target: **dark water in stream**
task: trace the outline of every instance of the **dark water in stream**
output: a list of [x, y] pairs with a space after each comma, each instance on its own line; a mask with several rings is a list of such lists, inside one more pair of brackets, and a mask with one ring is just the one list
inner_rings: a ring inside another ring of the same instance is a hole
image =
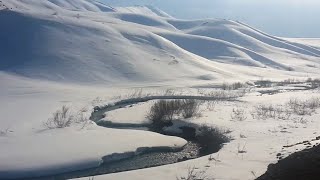
[[[83, 177], [90, 177], [98, 175], [114, 173], [146, 168], [160, 166], [179, 162], [197, 158], [215, 152], [210, 152], [202, 153], [201, 148], [199, 144], [193, 140], [188, 140], [187, 138], [188, 142], [182, 149], [174, 151], [169, 149], [160, 148], [150, 149], [148, 151], [132, 157], [113, 162], [103, 163], [98, 167], [89, 169], [59, 174], [51, 176], [42, 177], [34, 178], [29, 179], [67, 179]], [[94, 112], [92, 114], [90, 119], [96, 122], [103, 118], [103, 114], [106, 112], [121, 108], [125, 106], [136, 104], [136, 103], [130, 103], [118, 104], [100, 109], [98, 109]], [[130, 124], [121, 124], [123, 125], [108, 123], [101, 123], [103, 124], [96, 123], [102, 126], [109, 128], [134, 129], [138, 129], [149, 130], [145, 125], [135, 126], [130, 126]]]
[[164, 165], [168, 164], [172, 164], [178, 162], [199, 157], [200, 152], [199, 151], [199, 147], [196, 143], [192, 142], [188, 142], [188, 144], [181, 151], [177, 152], [152, 152], [135, 156], [134, 157], [106, 164], [101, 164], [99, 167], [86, 170], [83, 170], [69, 173], [61, 174], [50, 178], [57, 179], [68, 179], [72, 178], [93, 176], [97, 175], [114, 173], [133, 170], [146, 168]]

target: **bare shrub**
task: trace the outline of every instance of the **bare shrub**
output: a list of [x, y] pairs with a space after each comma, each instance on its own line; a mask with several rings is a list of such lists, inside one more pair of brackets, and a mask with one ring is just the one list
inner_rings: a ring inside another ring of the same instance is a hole
[[204, 125], [200, 127], [199, 127], [196, 137], [201, 146], [201, 147], [205, 148], [202, 150], [206, 151], [211, 152], [219, 150], [221, 148], [222, 144], [230, 141], [230, 137], [226, 136], [226, 131], [221, 130], [221, 129], [205, 125]]
[[74, 117], [74, 122], [77, 123], [81, 123], [86, 122], [89, 120], [88, 116], [86, 116], [87, 111], [88, 113], [88, 109], [84, 107], [78, 111], [74, 116], [73, 119]]
[[180, 180], [213, 180], [212, 178], [208, 178], [206, 174], [206, 170], [196, 170], [198, 169], [194, 167], [192, 168], [188, 168], [188, 172], [186, 176], [178, 177], [175, 179]]
[[240, 108], [233, 108], [231, 115], [231, 119], [237, 121], [243, 121], [247, 119], [247, 116], [245, 114], [245, 110]]
[[264, 120], [270, 118], [275, 118], [276, 115], [276, 111], [275, 111], [273, 106], [271, 105], [260, 105], [262, 104], [255, 106], [253, 112], [251, 113], [254, 119], [262, 119]]
[[153, 104], [147, 116], [147, 119], [149, 119], [155, 127], [161, 128], [172, 123], [170, 122], [176, 117], [182, 116], [184, 118], [188, 118], [193, 117], [199, 114], [199, 108], [200, 104], [201, 104], [199, 100], [189, 99], [187, 100], [160, 100]]
[[189, 100], [183, 100], [181, 108], [181, 113], [184, 118], [190, 118], [195, 116], [199, 114], [200, 101], [192, 99], [187, 99]]
[[61, 128], [69, 127], [72, 123], [74, 121], [74, 117], [70, 112], [70, 108], [66, 106], [62, 106], [62, 108], [53, 113], [53, 117], [49, 118], [44, 124], [44, 126], [50, 129]]
[[289, 102], [287, 102], [287, 105], [293, 112], [294, 113], [298, 115], [310, 115], [315, 112], [316, 109], [320, 107], [320, 98], [316, 98], [315, 97], [305, 100], [299, 100], [295, 98], [289, 100]]
[[244, 83], [238, 82], [236, 82], [231, 84], [225, 83], [223, 83], [221, 87], [223, 90], [237, 90], [241, 88], [245, 88], [249, 86], [248, 85]]
[[182, 105], [181, 101], [179, 100], [169, 100], [171, 101], [165, 100], [160, 100], [155, 103], [154, 103], [149, 112], [147, 116], [147, 120], [148, 118], [152, 123], [154, 126], [159, 127], [163, 127], [168, 124], [173, 120], [174, 115], [179, 113], [180, 112], [180, 108]]
[[293, 114], [301, 116], [306, 115], [311, 115], [316, 112], [317, 109], [320, 108], [320, 98], [316, 98], [315, 97], [305, 100], [298, 100], [297, 98], [293, 98], [288, 101], [285, 105], [286, 106], [276, 105], [259, 105], [255, 106], [253, 111], [251, 113], [252, 117], [256, 119], [264, 119], [264, 120], [269, 118], [286, 120], [290, 119], [290, 118]]
[[132, 92], [126, 95], [127, 98], [139, 98], [143, 97], [144, 93], [143, 95], [143, 90], [141, 87], [140, 89], [136, 89]]
[[276, 83], [277, 86], [281, 86], [293, 84], [301, 83], [302, 82], [296, 79], [290, 78], [288, 79], [286, 79], [282, 81]]
[[206, 109], [210, 111], [213, 111], [217, 103], [217, 101], [205, 101]]
[[314, 97], [312, 98], [311, 98], [306, 101], [305, 102], [306, 106], [311, 109], [315, 110], [320, 107], [320, 98]]
[[288, 120], [291, 116], [292, 112], [287, 109], [285, 109], [279, 105], [260, 105], [262, 104], [255, 106], [253, 112], [252, 110], [251, 114], [254, 119], [260, 119], [265, 120], [269, 118], [276, 119]]
[[215, 99], [220, 100], [230, 100], [245, 96], [246, 92], [246, 90], [221, 90], [219, 91], [212, 91], [207, 93], [206, 96], [214, 97]]

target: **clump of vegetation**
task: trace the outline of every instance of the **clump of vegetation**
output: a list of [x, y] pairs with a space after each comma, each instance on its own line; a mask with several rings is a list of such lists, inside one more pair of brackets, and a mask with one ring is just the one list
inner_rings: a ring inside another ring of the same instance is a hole
[[151, 108], [147, 116], [147, 118], [151, 121], [154, 126], [159, 127], [163, 127], [169, 124], [173, 119], [174, 115], [180, 112], [181, 102], [178, 100], [173, 100], [169, 101], [163, 100], [159, 100], [161, 101], [157, 101]]
[[62, 128], [69, 127], [73, 121], [73, 117], [70, 112], [70, 108], [66, 106], [62, 106], [62, 108], [53, 113], [53, 117], [49, 118], [47, 122], [44, 123], [45, 126], [50, 129], [58, 128]]
[[264, 120], [269, 118], [276, 119], [288, 120], [293, 114], [301, 116], [306, 115], [312, 115], [316, 110], [316, 109], [320, 108], [320, 98], [316, 98], [315, 97], [305, 100], [299, 100], [295, 98], [289, 100], [284, 106], [280, 105], [258, 105], [254, 107], [254, 109], [251, 114], [255, 119], [262, 119]]
[[160, 129], [171, 124], [173, 119], [178, 117], [189, 118], [193, 117], [199, 114], [199, 110], [200, 102], [199, 100], [190, 99], [188, 100], [160, 100], [153, 104], [147, 116], [147, 119], [149, 119], [154, 127], [156, 127]]
[[247, 117], [245, 113], [245, 110], [240, 108], [233, 108], [231, 116], [231, 119], [235, 121], [243, 121], [247, 119]]
[[212, 97], [216, 99], [217, 100], [231, 100], [241, 97], [245, 96], [246, 92], [247, 94], [246, 90], [221, 90], [219, 91], [212, 91], [207, 93], [206, 96]]
[[296, 79], [290, 78], [288, 79], [286, 79], [282, 81], [276, 83], [276, 85], [281, 86], [293, 84], [303, 83], [302, 82]]
[[281, 107], [283, 106], [277, 105], [259, 105], [255, 106], [253, 111], [251, 114], [253, 118], [257, 119], [261, 119], [265, 120], [269, 118], [276, 119], [288, 120], [291, 117], [292, 113], [291, 111], [286, 108]]
[[236, 82], [231, 84], [225, 83], [223, 83], [221, 87], [223, 90], [237, 90], [241, 88], [245, 88], [249, 86], [248, 85], [240, 82]]
[[177, 176], [176, 180], [211, 180], [214, 178], [210, 178], [205, 174], [207, 174], [206, 170], [198, 170], [198, 169], [194, 167], [192, 168], [188, 168], [188, 171], [186, 176], [178, 177]]
[[182, 100], [181, 113], [184, 118], [189, 118], [193, 117], [197, 115], [199, 115], [199, 111], [200, 103], [198, 100], [190, 99], [186, 100]]
[[72, 123], [83, 123], [87, 121], [87, 119], [84, 115], [84, 114], [86, 111], [84, 108], [79, 111], [78, 113], [74, 114], [71, 112], [70, 107], [68, 107], [64, 105], [60, 109], [53, 113], [52, 117], [47, 120], [44, 124], [45, 127], [49, 129], [54, 129], [70, 127]]
[[287, 105], [293, 112], [294, 113], [298, 115], [310, 115], [316, 111], [316, 109], [320, 107], [320, 98], [316, 98], [315, 97], [305, 100], [299, 100], [295, 98], [294, 99], [290, 99], [288, 103], [287, 101]]
[[221, 148], [223, 144], [228, 142], [232, 139], [230, 137], [226, 135], [227, 133], [228, 132], [217, 128], [205, 125], [204, 125], [200, 127], [199, 128], [196, 135], [197, 142], [199, 143], [205, 152], [212, 152], [217, 151]]

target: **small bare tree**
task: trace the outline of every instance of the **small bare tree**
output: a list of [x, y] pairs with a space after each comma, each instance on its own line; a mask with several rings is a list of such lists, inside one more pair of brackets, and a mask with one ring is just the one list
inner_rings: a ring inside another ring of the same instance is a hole
[[72, 123], [74, 121], [74, 117], [70, 112], [70, 108], [66, 106], [62, 106], [62, 108], [53, 113], [53, 117], [49, 118], [44, 124], [44, 126], [50, 129], [61, 128], [69, 127]]

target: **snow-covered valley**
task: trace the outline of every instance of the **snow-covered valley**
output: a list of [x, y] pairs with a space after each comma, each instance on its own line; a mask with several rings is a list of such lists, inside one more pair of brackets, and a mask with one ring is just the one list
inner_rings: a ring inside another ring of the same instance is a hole
[[[185, 176], [190, 168], [197, 167], [216, 179], [254, 179], [266, 171], [268, 164], [276, 162], [279, 152], [282, 158], [295, 151], [303, 149], [305, 145], [287, 146], [319, 137], [319, 108], [309, 115], [293, 115], [285, 120], [269, 117], [263, 120], [255, 118], [252, 113], [258, 105], [279, 105], [283, 106], [293, 98], [304, 100], [320, 97], [320, 91], [316, 88], [296, 89], [309, 86], [312, 81], [306, 82], [308, 78], [316, 79], [320, 77], [320, 39], [298, 39], [274, 37], [238, 21], [222, 19], [184, 20], [177, 19], [156, 8], [140, 6], [130, 7], [112, 7], [94, 0], [0, 0], [0, 179], [20, 179], [51, 175], [97, 167], [108, 157], [114, 161], [126, 158], [126, 154], [137, 155], [141, 149], [163, 147], [177, 149], [184, 147], [187, 142], [184, 138], [165, 135], [150, 131], [106, 128], [88, 120], [95, 107], [114, 103], [124, 99], [150, 97], [200, 97], [200, 99], [218, 94], [213, 92], [237, 93], [246, 92], [233, 101], [223, 100], [211, 105], [201, 105], [201, 115], [184, 121], [200, 125], [204, 124], [230, 130], [231, 141], [225, 144], [219, 152], [195, 159], [168, 165], [126, 172], [97, 176], [93, 179], [176, 179], [176, 177]], [[106, 113], [104, 119], [115, 124], [148, 124], [147, 114], [152, 106], [159, 98], [153, 98], [130, 107], [128, 106]], [[73, 114], [81, 113], [81, 120], [65, 128], [49, 128], [45, 124], [62, 105], [69, 106]], [[257, 86], [253, 83], [260, 80], [282, 81], [290, 79], [295, 81], [263, 88]], [[222, 83], [240, 82], [249, 85], [236, 90], [221, 90]], [[240, 110], [245, 118], [240, 121], [231, 116], [235, 110]], [[320, 142], [313, 141], [312, 146]]]

